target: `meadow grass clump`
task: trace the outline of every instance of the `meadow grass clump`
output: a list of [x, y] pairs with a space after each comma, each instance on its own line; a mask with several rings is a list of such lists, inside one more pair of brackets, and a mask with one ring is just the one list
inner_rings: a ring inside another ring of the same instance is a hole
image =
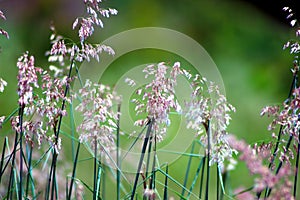
[[[103, 9], [99, 0], [84, 0], [85, 12], [84, 16], [76, 18], [72, 25], [73, 30], [78, 29], [78, 41], [59, 35], [53, 24], [50, 26], [51, 34], [50, 38], [51, 48], [47, 52], [49, 67], [36, 67], [35, 57], [27, 51], [17, 59], [18, 75], [16, 108], [9, 116], [0, 116], [0, 128], [5, 126], [11, 128], [12, 134], [4, 139], [1, 147], [0, 172], [0, 199], [77, 199], [143, 199], [147, 200], [162, 199], [276, 199], [297, 199], [298, 175], [300, 143], [299, 127], [300, 88], [298, 84], [298, 55], [300, 47], [297, 39], [290, 41], [283, 46], [290, 49], [290, 53], [295, 55], [292, 71], [292, 82], [287, 98], [282, 105], [273, 105], [263, 108], [261, 114], [273, 118], [268, 128], [272, 133], [273, 140], [260, 142], [250, 145], [227, 131], [231, 119], [230, 114], [236, 111], [217, 85], [199, 74], [189, 72], [178, 61], [173, 64], [165, 62], [147, 65], [142, 72], [148, 82], [135, 90], [130, 102], [134, 105], [131, 111], [137, 119], [129, 126], [136, 126], [139, 131], [134, 133], [123, 131], [121, 121], [122, 115], [121, 108], [126, 105], [122, 100], [122, 96], [116, 93], [113, 86], [82, 79], [79, 70], [83, 62], [89, 63], [93, 59], [101, 63], [102, 52], [112, 56], [116, 54], [112, 48], [104, 44], [93, 44], [88, 41], [95, 31], [95, 27], [104, 28], [103, 19], [119, 13], [113, 8]], [[185, 152], [163, 151], [159, 146], [172, 134], [169, 130], [172, 125], [177, 123], [172, 116], [180, 116], [189, 134], [194, 135], [189, 147]], [[254, 182], [248, 187], [231, 188], [230, 174], [240, 161], [245, 163]], [[174, 176], [172, 165], [160, 157], [162, 152], [168, 155], [175, 154], [185, 158], [183, 165], [184, 177]], [[191, 90], [190, 96], [183, 101], [179, 100], [176, 87], [180, 78], [188, 82]], [[291, 25], [296, 28], [296, 39], [300, 36], [300, 29], [291, 9], [284, 7]], [[131, 87], [137, 86], [137, 82], [131, 77], [127, 77], [124, 83]], [[5, 88], [8, 83], [0, 77], [0, 92], [6, 92]], [[76, 79], [81, 84], [78, 92], [72, 87]], [[78, 174], [78, 167], [86, 169], [85, 178]], [[0, 34], [9, 39], [8, 33], [0, 27]], [[124, 167], [126, 162], [131, 164], [133, 170], [129, 171]], [[7, 19], [0, 10], [0, 18]]]

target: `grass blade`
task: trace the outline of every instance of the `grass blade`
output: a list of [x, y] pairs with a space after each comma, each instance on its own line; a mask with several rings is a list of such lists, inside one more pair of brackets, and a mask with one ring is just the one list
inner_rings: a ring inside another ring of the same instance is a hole
[[5, 172], [2, 171], [5, 158], [5, 155], [6, 145], [8, 141], [8, 139], [9, 138], [5, 137], [3, 145], [2, 153], [1, 157], [0, 168], [0, 182], [1, 184], [2, 176], [2, 174]]
[[201, 169], [201, 167], [203, 172], [204, 164], [204, 159], [201, 159], [200, 161], [194, 177], [194, 179], [188, 192], [187, 198], [189, 198], [191, 194], [191, 193], [193, 190], [198, 178], [198, 177]]
[[80, 148], [80, 143], [78, 143], [77, 148], [76, 155], [75, 153], [75, 158], [73, 164], [73, 169], [71, 179], [69, 191], [68, 196], [67, 194], [68, 199], [71, 199], [72, 190], [73, 188], [74, 180], [76, 176], [76, 169], [78, 161], [79, 150]]
[[[192, 156], [190, 156], [188, 162], [185, 175], [184, 180], [183, 186], [186, 187], [189, 175], [191, 165], [192, 161]], [[193, 154], [195, 145], [195, 144], [193, 141], [190, 154]], [[186, 190], [182, 189], [181, 196], [184, 196], [185, 191]]]
[[202, 159], [203, 163], [203, 165], [201, 173], [200, 185], [199, 194], [199, 199], [202, 199], [202, 192], [203, 184], [204, 176], [205, 164], [206, 160], [206, 156], [205, 155]]

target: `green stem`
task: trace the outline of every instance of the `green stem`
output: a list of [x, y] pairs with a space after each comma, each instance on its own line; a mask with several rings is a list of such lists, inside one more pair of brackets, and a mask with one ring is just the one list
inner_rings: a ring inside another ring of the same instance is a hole
[[202, 158], [203, 162], [203, 166], [201, 172], [200, 186], [199, 193], [199, 199], [202, 199], [202, 192], [203, 184], [204, 176], [205, 164], [206, 160], [206, 156], [205, 156]]
[[[32, 149], [33, 150], [32, 146], [29, 147], [30, 148], [28, 158], [28, 172], [27, 176], [26, 189], [26, 194], [25, 199], [29, 198], [28, 197], [29, 187], [29, 183], [32, 177], [31, 178], [32, 164], [32, 151], [33, 153]], [[25, 149], [28, 149], [28, 145], [29, 146], [27, 143], [27, 148]], [[32, 195], [34, 195], [33, 193]]]
[[[184, 188], [186, 187], [189, 175], [191, 165], [192, 161], [192, 156], [189, 156], [188, 164], [186, 170], [184, 181], [183, 186], [185, 187], [182, 189], [181, 196], [184, 197], [185, 190]], [[195, 145], [195, 142], [193, 141], [190, 154], [193, 154]]]
[[217, 200], [219, 200], [220, 186], [219, 172], [219, 165], [217, 162], [217, 178], [216, 183], [217, 181], [216, 185], [217, 183], [217, 193], [216, 191], [217, 195]]
[[120, 103], [118, 106], [118, 112], [117, 110], [118, 114], [117, 127], [117, 138], [116, 142], [117, 148], [116, 154], [117, 164], [117, 173], [116, 171], [117, 175], [117, 200], [121, 199], [120, 198], [120, 172], [121, 168], [120, 161], [120, 154], [119, 156], [120, 152], [119, 153], [120, 149]]
[[164, 198], [162, 199], [167, 200], [168, 200], [168, 163], [166, 167], [166, 172], [164, 173], [166, 173], [165, 177], [164, 190]]
[[78, 161], [79, 150], [80, 148], [80, 143], [78, 143], [77, 150], [75, 156], [75, 158], [73, 164], [73, 168], [71, 180], [70, 185], [69, 191], [67, 192], [69, 192], [68, 195], [68, 199], [71, 199], [72, 192], [74, 180], [76, 175], [76, 169]]
[[5, 158], [5, 154], [6, 146], [8, 138], [6, 137], [5, 136], [5, 140], [4, 140], [2, 152], [0, 166], [0, 183], [1, 183], [3, 172], [4, 171], [2, 171]]
[[204, 159], [201, 159], [199, 163], [198, 167], [196, 171], [196, 175], [195, 173], [194, 179], [188, 192], [187, 199], [189, 199], [192, 192], [197, 181], [201, 168], [202, 168], [202, 172], [203, 172], [204, 166]]
[[22, 158], [23, 152], [23, 117], [24, 109], [24, 105], [20, 105], [19, 116], [20, 135], [20, 150], [19, 161], [20, 159], [19, 174], [20, 178], [19, 183], [19, 198], [23, 199], [22, 198], [23, 194], [23, 156]]
[[155, 190], [155, 179], [156, 177], [155, 178], [156, 169], [155, 171], [156, 161], [155, 163], [156, 159], [156, 143], [157, 145], [156, 135], [154, 135], [154, 146], [153, 153], [154, 151], [153, 159], [152, 170], [151, 177], [149, 185], [149, 188]]
[[93, 200], [96, 200], [97, 198], [97, 194], [96, 190], [97, 184], [97, 141], [95, 137], [94, 142], [94, 178], [93, 193]]
[[[53, 156], [51, 167], [52, 168], [50, 176], [50, 178], [52, 174], [52, 184], [51, 199], [52, 200], [54, 199], [54, 192], [55, 190], [57, 197], [57, 190], [53, 188], [56, 188], [56, 162], [57, 162], [58, 152], [57, 153], [54, 149]], [[59, 118], [57, 125], [57, 129], [55, 126], [54, 129], [55, 138], [54, 145], [56, 149], [57, 147], [62, 121], [63, 115], [61, 114], [60, 113]], [[65, 87], [63, 99], [61, 107], [62, 112], [64, 109], [65, 111], [66, 97], [69, 91], [70, 86], [69, 82], [67, 82]], [[75, 64], [75, 60], [73, 59], [72, 59], [69, 72], [68, 75], [67, 80], [70, 80], [72, 72], [72, 70]], [[51, 181], [51, 177], [49, 180]]]
[[142, 164], [144, 157], [146, 149], [149, 139], [149, 138], [154, 121], [155, 120], [151, 119], [149, 125], [148, 123], [148, 127], [142, 148], [142, 150], [140, 158], [138, 165], [138, 167], [135, 179], [133, 188], [131, 196], [131, 200], [134, 200], [134, 198], [137, 186], [138, 180], [140, 173], [140, 169], [141, 171]]
[[296, 165], [295, 175], [294, 182], [293, 195], [296, 200], [297, 185], [298, 171], [299, 163], [299, 159], [300, 143], [300, 135], [298, 130], [298, 145], [297, 150]]
[[9, 183], [7, 189], [8, 187], [7, 195], [7, 199], [11, 199], [12, 197], [12, 191], [11, 189], [13, 188], [14, 176], [15, 161], [16, 155], [16, 151], [18, 143], [18, 140], [19, 136], [18, 131], [16, 131], [14, 145], [13, 151], [10, 156], [10, 157], [7, 163], [8, 164], [10, 160], [11, 157], [12, 161], [11, 168], [9, 179]]
[[207, 130], [207, 169], [206, 184], [206, 189], [205, 200], [208, 200], [209, 198], [208, 199], [209, 195], [209, 186], [210, 172], [210, 168], [209, 164], [210, 158], [210, 152], [211, 148], [210, 144], [211, 146], [210, 141], [210, 121], [208, 121]]

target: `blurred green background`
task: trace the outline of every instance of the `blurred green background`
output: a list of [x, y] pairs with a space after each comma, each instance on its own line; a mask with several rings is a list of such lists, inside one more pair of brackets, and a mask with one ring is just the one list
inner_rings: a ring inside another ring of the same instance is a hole
[[[139, 27], [162, 27], [175, 30], [190, 36], [205, 48], [216, 64], [223, 78], [228, 101], [235, 106], [237, 111], [232, 116], [232, 121], [229, 127], [229, 132], [243, 138], [250, 143], [271, 138], [267, 128], [270, 119], [260, 117], [260, 109], [266, 105], [280, 104], [287, 96], [292, 76], [290, 71], [293, 59], [289, 52], [282, 49], [283, 44], [294, 35], [288, 24], [274, 18], [246, 1], [222, 0], [217, 1], [169, 0], [110, 0], [103, 3], [103, 7], [114, 7], [119, 11], [118, 15], [104, 20], [104, 29], [97, 29], [90, 41], [98, 42], [122, 31]], [[10, 40], [0, 37], [1, 52], [0, 57], [0, 77], [4, 78], [8, 83], [4, 93], [0, 95], [0, 115], [7, 115], [16, 107], [17, 99], [16, 91], [17, 59], [23, 52], [28, 51], [36, 57], [36, 66], [47, 67], [47, 59], [44, 53], [50, 48], [49, 39], [50, 34], [49, 23], [53, 21], [59, 34], [77, 40], [77, 34], [72, 29], [72, 24], [75, 18], [83, 14], [84, 8], [81, 0], [1, 0], [0, 8], [6, 15], [7, 21], [0, 20], [0, 26], [10, 34]], [[138, 53], [125, 60], [127, 65], [139, 63], [144, 64], [145, 60], [153, 62], [160, 62], [163, 57], [157, 53], [145, 52], [142, 56]], [[239, 177], [239, 173], [244, 173], [245, 169], [241, 165], [241, 170], [233, 173], [232, 177]], [[241, 180], [237, 183], [233, 183], [235, 187], [243, 183], [248, 184], [247, 180]], [[179, 162], [177, 169], [184, 171], [185, 167]], [[282, 11], [278, 9], [274, 13]]]

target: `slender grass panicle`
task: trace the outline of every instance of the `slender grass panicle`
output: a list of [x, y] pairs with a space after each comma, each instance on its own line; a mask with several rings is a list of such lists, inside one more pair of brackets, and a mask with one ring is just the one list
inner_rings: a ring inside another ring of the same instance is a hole
[[91, 81], [87, 80], [83, 88], [79, 90], [78, 94], [76, 94], [80, 99], [81, 101], [75, 109], [81, 113], [83, 117], [82, 122], [78, 125], [77, 130], [80, 134], [79, 138], [80, 142], [86, 142], [90, 144], [93, 150], [98, 149], [101, 154], [104, 150], [108, 152], [115, 148], [115, 132], [117, 128], [118, 113], [117, 113], [115, 105], [120, 102], [120, 97], [116, 94], [111, 91], [110, 87], [100, 84], [92, 83]]
[[[227, 101], [226, 97], [220, 93], [218, 86], [212, 82], [208, 82], [206, 78], [202, 78], [198, 75], [195, 75], [192, 82], [193, 90], [190, 102], [186, 102], [185, 109], [185, 116], [187, 120], [187, 127], [196, 131], [196, 135], [200, 135], [200, 140], [206, 147], [208, 144], [208, 131], [210, 134], [211, 156], [211, 160], [209, 160], [210, 165], [217, 163], [222, 166], [225, 159], [227, 158], [231, 158], [235, 150], [230, 147], [226, 138], [227, 133], [226, 129], [229, 124], [231, 118], [229, 112], [235, 112], [235, 108], [230, 104]], [[207, 90], [204, 88], [207, 87]]]
[[18, 85], [19, 105], [24, 106], [32, 103], [33, 101], [33, 87], [38, 88], [39, 88], [38, 81], [38, 74], [41, 74], [43, 70], [40, 68], [35, 67], [34, 58], [33, 56], [29, 56], [27, 51], [25, 54], [18, 59], [17, 66], [19, 70], [18, 75]]
[[117, 15], [118, 11], [116, 9], [108, 8], [110, 9], [105, 9], [100, 6], [101, 0], [85, 0], [83, 1], [86, 7], [86, 11], [87, 15], [86, 17], [82, 17], [76, 18], [76, 19], [73, 23], [73, 29], [74, 29], [79, 25], [80, 27], [78, 33], [81, 42], [83, 42], [94, 33], [94, 26], [97, 26], [103, 28], [103, 23], [100, 17], [101, 16], [109, 19], [110, 15]]
[[[272, 194], [265, 199], [288, 199], [293, 200], [294, 198], [292, 192], [293, 183], [289, 180], [292, 175], [292, 169], [289, 162], [286, 162], [286, 164], [278, 174], [274, 174], [272, 169], [265, 165], [264, 164], [263, 159], [271, 157], [271, 145], [269, 144], [255, 145], [255, 148], [252, 148], [247, 144], [243, 141], [237, 140], [234, 136], [230, 135], [227, 139], [230, 145], [240, 153], [239, 159], [245, 162], [249, 171], [251, 175], [260, 175], [254, 179], [254, 183], [252, 197], [249, 199], [255, 199], [255, 193], [260, 193], [266, 188], [273, 188]], [[251, 194], [247, 193], [248, 197]]]
[[[171, 122], [169, 116], [171, 110], [178, 113], [181, 113], [181, 107], [178, 102], [175, 96], [175, 88], [177, 81], [177, 76], [183, 73], [180, 67], [180, 63], [178, 62], [174, 63], [169, 72], [168, 71], [169, 67], [163, 62], [156, 64], [148, 65], [143, 71], [145, 74], [145, 78], [153, 78], [144, 88], [141, 88], [136, 91], [137, 95], [141, 97], [140, 99], [132, 99], [132, 102], [136, 104], [135, 110], [137, 115], [142, 114], [146, 114], [147, 118], [140, 119], [135, 121], [134, 125], [139, 126], [145, 126], [149, 121], [149, 119], [154, 119], [153, 130], [156, 134], [157, 140], [162, 141], [166, 133], [167, 129]], [[135, 84], [134, 81], [127, 77], [126, 82], [131, 86]]]

